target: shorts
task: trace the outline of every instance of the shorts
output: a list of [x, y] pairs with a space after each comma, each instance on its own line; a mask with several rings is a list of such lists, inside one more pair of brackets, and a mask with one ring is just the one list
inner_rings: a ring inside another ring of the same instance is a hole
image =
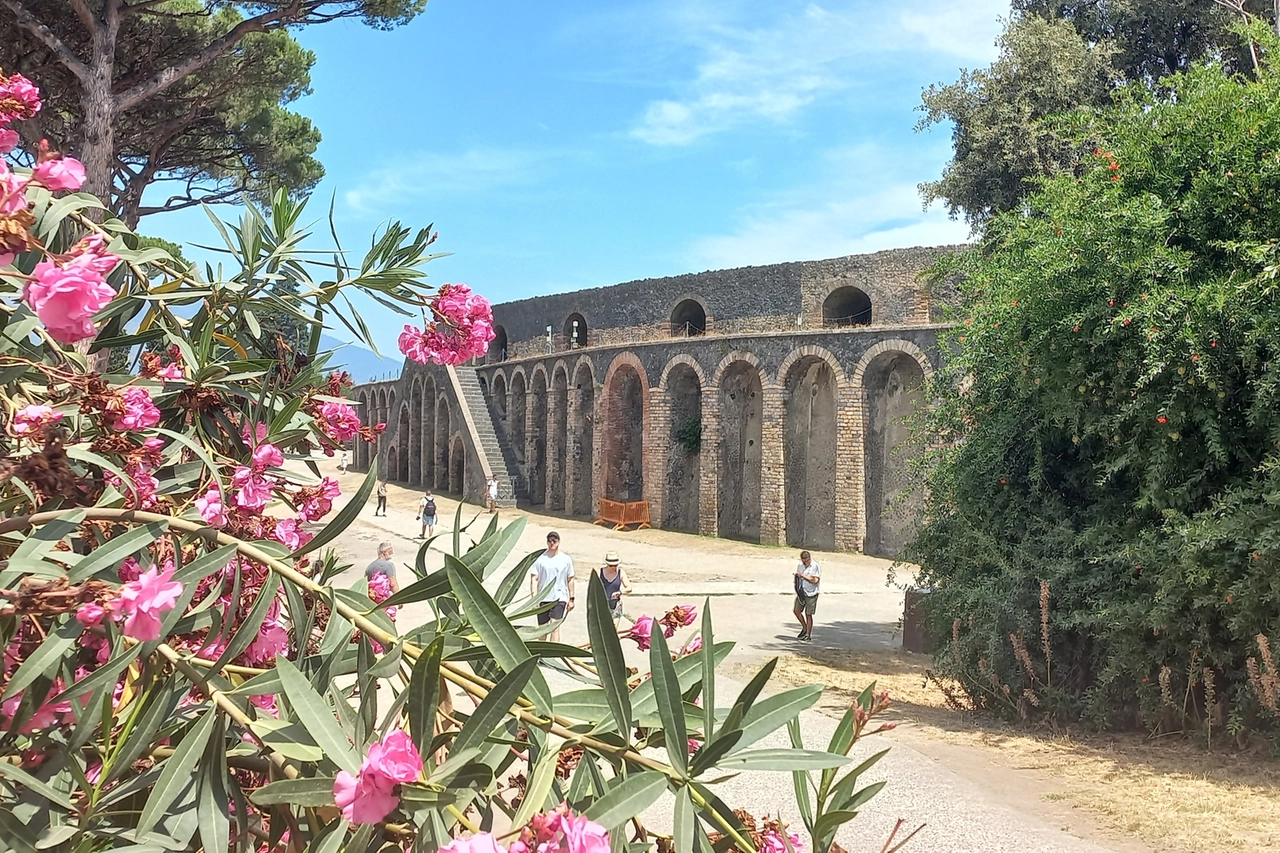
[[432, 516], [425, 516], [421, 519], [424, 526], [436, 526], [436, 516]]
[[564, 618], [567, 610], [567, 602], [561, 601], [556, 603], [553, 607], [546, 611], [537, 614], [537, 618], [538, 624], [543, 625], [548, 624], [555, 620], [560, 620]]
[[818, 595], [807, 596], [803, 601], [798, 595], [795, 600], [794, 610], [811, 616], [815, 614], [816, 610]]

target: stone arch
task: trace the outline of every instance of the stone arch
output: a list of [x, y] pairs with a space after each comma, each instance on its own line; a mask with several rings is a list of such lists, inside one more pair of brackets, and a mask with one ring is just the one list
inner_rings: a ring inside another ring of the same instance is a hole
[[686, 354], [679, 354], [674, 356], [664, 365], [658, 386], [659, 390], [669, 390], [669, 383], [674, 369], [681, 364], [690, 368], [698, 378], [699, 385], [705, 388], [707, 384], [705, 372], [699, 362], [691, 356]]
[[579, 359], [574, 369], [569, 398], [569, 407], [567, 419], [568, 441], [566, 469], [568, 512], [587, 516], [593, 512], [594, 454], [594, 439], [596, 391], [592, 362], [585, 356]]
[[633, 353], [625, 352], [615, 357], [606, 374], [604, 385], [604, 421], [602, 434], [605, 444], [602, 465], [602, 495], [605, 499], [627, 502], [644, 500], [644, 451], [649, 390], [644, 367]]
[[421, 404], [417, 412], [421, 421], [420, 432], [422, 437], [420, 450], [420, 475], [419, 484], [428, 487], [434, 487], [436, 474], [435, 454], [436, 406], [437, 393], [434, 376], [429, 374], [423, 378]]
[[507, 381], [503, 371], [496, 371], [492, 377], [489, 403], [501, 423], [506, 421], [508, 403], [507, 398]]
[[841, 464], [837, 450], [839, 439], [838, 405], [844, 380], [843, 371], [830, 353], [817, 347], [805, 347], [792, 353], [779, 371], [778, 383], [783, 389], [785, 423], [783, 440], [786, 543], [794, 547], [833, 550], [837, 547], [836, 529], [837, 471]]
[[527, 428], [527, 436], [528, 448], [526, 452], [530, 501], [534, 505], [545, 504], [547, 494], [548, 394], [547, 371], [541, 363], [532, 370], [529, 392], [529, 416]]
[[454, 434], [449, 442], [448, 489], [450, 493], [462, 496], [465, 492], [465, 446], [461, 434]]
[[521, 367], [512, 373], [509, 395], [508, 434], [512, 450], [519, 464], [524, 464], [526, 460], [527, 394], [527, 382], [525, 370]]
[[700, 521], [702, 461], [707, 454], [703, 444], [703, 377], [696, 363], [686, 356], [677, 356], [666, 365], [660, 385], [664, 392], [667, 409], [667, 457], [664, 461], [666, 490], [664, 495], [662, 526], [666, 529], [699, 532]]
[[420, 415], [422, 411], [423, 377], [419, 375], [414, 377], [410, 386], [410, 395], [409, 410], [410, 414], [407, 475], [408, 482], [412, 485], [418, 485], [422, 483], [422, 462], [424, 442], [423, 435], [423, 425]]
[[449, 444], [451, 409], [447, 396], [442, 393], [438, 395], [435, 406], [434, 455], [434, 488], [442, 491], [447, 489], [449, 480]]
[[409, 405], [402, 403], [398, 410], [396, 436], [396, 447], [392, 454], [396, 456], [394, 481], [403, 482], [409, 479], [411, 449], [412, 421]]
[[726, 371], [737, 362], [744, 362], [751, 365], [760, 373], [761, 383], [763, 385], [767, 374], [758, 358], [752, 353], [742, 350], [733, 350], [721, 360], [712, 372], [711, 387], [719, 387]]
[[505, 328], [500, 324], [494, 324], [493, 329], [495, 336], [493, 340], [489, 342], [489, 347], [486, 356], [486, 363], [499, 363], [507, 360], [508, 354], [508, 337]]
[[870, 297], [865, 291], [851, 285], [844, 285], [832, 289], [822, 303], [823, 327], [842, 327], [864, 325], [870, 325], [873, 320], [873, 306]]
[[716, 369], [713, 381], [719, 404], [720, 422], [717, 532], [720, 537], [760, 541], [762, 518], [761, 500], [764, 382], [758, 359], [749, 353], [735, 352], [726, 357]]
[[882, 341], [868, 350], [855, 369], [855, 380], [862, 392], [864, 411], [863, 437], [865, 530], [863, 552], [877, 556], [896, 557], [909, 539], [924, 497], [919, 489], [913, 490], [913, 461], [920, 449], [909, 443], [909, 426], [904, 422], [924, 403], [922, 383], [932, 369], [928, 359], [918, 347], [906, 341]]
[[548, 508], [554, 511], [563, 511], [566, 507], [566, 484], [565, 477], [568, 440], [568, 370], [565, 361], [559, 361], [553, 369], [548, 409], [549, 415], [548, 456], [547, 463], [548, 480], [547, 499]]
[[708, 328], [708, 315], [705, 302], [701, 297], [691, 294], [686, 294], [678, 299], [673, 306], [670, 313], [670, 332], [673, 337], [686, 337], [699, 336], [705, 334]]
[[567, 317], [563, 328], [563, 337], [566, 347], [570, 349], [589, 346], [589, 330], [585, 316], [579, 312], [574, 312]]

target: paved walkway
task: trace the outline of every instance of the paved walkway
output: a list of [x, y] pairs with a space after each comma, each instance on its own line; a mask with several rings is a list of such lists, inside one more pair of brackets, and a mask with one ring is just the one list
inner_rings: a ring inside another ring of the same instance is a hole
[[[527, 530], [504, 568], [545, 544], [545, 533], [554, 528], [562, 534], [562, 549], [574, 557], [580, 591], [607, 549], [617, 550], [637, 589], [626, 603], [628, 614], [659, 614], [675, 603], [698, 604], [710, 596], [717, 640], [731, 639], [738, 643], [729, 661], [757, 665], [783, 651], [800, 651], [791, 608], [791, 579], [797, 551], [658, 531], [616, 533], [584, 522], [507, 510], [501, 515], [504, 524], [520, 514], [528, 518]], [[866, 740], [856, 748], [855, 758], [892, 745], [889, 754], [865, 777], [868, 783], [884, 779], [889, 783], [836, 838], [849, 851], [879, 851], [899, 817], [910, 827], [927, 824], [906, 850], [956, 853], [1008, 851], [1070, 851], [1074, 853], [1126, 853], [1147, 848], [1124, 843], [1104, 847], [1061, 830], [1070, 809], [1041, 800], [1034, 780], [1007, 769], [975, 774], [971, 756], [963, 776], [906, 743], [911, 733], [902, 730]], [[902, 608], [902, 593], [886, 584], [888, 562], [859, 555], [814, 553], [823, 568], [823, 582], [813, 642], [848, 648], [890, 648], [898, 642], [895, 632]], [[360, 569], [372, 558], [379, 540], [395, 544], [397, 563], [411, 560], [419, 545], [410, 539], [419, 531], [413, 516], [419, 493], [391, 486], [388, 516], [373, 518], [373, 504], [335, 545]], [[779, 813], [799, 827], [789, 774], [743, 773], [718, 786], [725, 801], [759, 815]], [[801, 716], [807, 745], [825, 745], [837, 721], [812, 710]], [[577, 611], [567, 618], [561, 638], [570, 643], [586, 641], [585, 622]], [[402, 625], [430, 618], [427, 605], [410, 605], [399, 618]], [[436, 496], [443, 528], [450, 531], [456, 502]], [[648, 817], [656, 828], [670, 825], [660, 803]], [[785, 729], [757, 746], [789, 747]], [[719, 697], [735, 695], [739, 686], [727, 679], [718, 680]], [[629, 663], [647, 668], [646, 655], [628, 648]], [[358, 474], [342, 477], [344, 489], [354, 491]], [[490, 518], [482, 513], [473, 530], [478, 537]], [[671, 641], [674, 647], [694, 631], [688, 628]], [[481, 508], [466, 506], [463, 518], [470, 520]], [[427, 567], [440, 568], [442, 557], [432, 557]], [[449, 548], [448, 536], [435, 544]]]

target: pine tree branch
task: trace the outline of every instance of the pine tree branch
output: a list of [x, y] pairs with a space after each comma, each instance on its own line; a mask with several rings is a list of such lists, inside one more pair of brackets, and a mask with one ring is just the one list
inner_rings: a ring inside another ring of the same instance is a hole
[[50, 49], [61, 64], [83, 82], [87, 82], [91, 77], [91, 70], [84, 62], [80, 60], [54, 32], [31, 13], [20, 0], [0, 0], [0, 3], [14, 15], [19, 25], [33, 35]]
[[92, 35], [97, 26], [93, 16], [83, 0], [70, 0], [72, 7], [88, 32]]

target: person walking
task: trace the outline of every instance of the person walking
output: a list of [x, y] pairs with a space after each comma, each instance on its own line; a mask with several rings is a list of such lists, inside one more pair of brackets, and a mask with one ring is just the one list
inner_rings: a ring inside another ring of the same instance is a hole
[[343, 450], [340, 455], [339, 463], [338, 467], [341, 474], [345, 474], [347, 471], [349, 463], [349, 458], [348, 451]]
[[[573, 561], [569, 555], [560, 551], [560, 535], [554, 531], [547, 533], [547, 548], [530, 569], [531, 596], [543, 603], [553, 603], [552, 607], [537, 615], [538, 625], [545, 625], [565, 618], [568, 612], [574, 608], [575, 586]], [[559, 642], [560, 630], [558, 625], [548, 636], [549, 642]]]
[[380, 515], [386, 517], [387, 499], [387, 482], [383, 479], [379, 479], [376, 489], [377, 503], [375, 510], [375, 517]]
[[486, 493], [487, 493], [488, 512], [492, 514], [496, 512], [499, 487], [499, 481], [497, 477], [491, 475], [488, 480]]
[[418, 539], [426, 539], [433, 534], [436, 523], [437, 509], [432, 492], [429, 488], [420, 500], [418, 510], [418, 515], [414, 517], [421, 520], [421, 530]]
[[617, 623], [624, 615], [622, 597], [633, 592], [625, 570], [621, 569], [619, 555], [614, 551], [608, 551], [605, 556], [605, 565], [597, 570], [601, 578], [607, 597], [614, 622]]
[[384, 541], [379, 544], [376, 559], [370, 562], [365, 570], [366, 580], [372, 583], [379, 583], [377, 576], [383, 574], [386, 578], [392, 594], [399, 591], [395, 565], [391, 560], [394, 552], [393, 546], [389, 541]]
[[802, 551], [794, 576], [796, 597], [793, 612], [802, 628], [796, 639], [803, 641], [810, 641], [813, 627], [813, 618], [816, 611], [821, 571], [819, 564], [812, 559], [810, 552]]

